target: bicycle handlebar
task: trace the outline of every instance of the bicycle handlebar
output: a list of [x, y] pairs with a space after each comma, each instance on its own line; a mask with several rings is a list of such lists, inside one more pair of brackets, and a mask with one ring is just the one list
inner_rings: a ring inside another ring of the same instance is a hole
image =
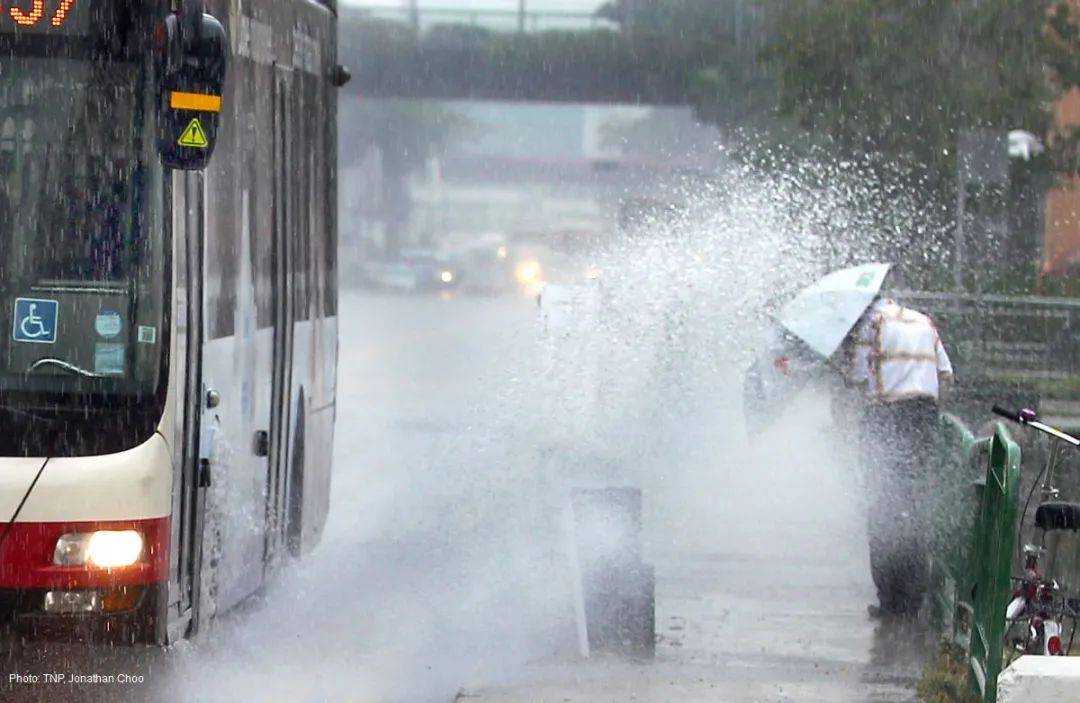
[[1031, 427], [1051, 436], [1064, 441], [1075, 447], [1080, 447], [1080, 439], [1038, 420], [1037, 412], [1028, 408], [1017, 411], [1010, 410], [995, 404], [992, 408], [992, 412], [1019, 424]]
[[1007, 409], [1001, 406], [995, 404], [992, 408], [992, 412], [997, 415], [1001, 416], [1019, 424], [1025, 424], [1025, 421], [1019, 412]]

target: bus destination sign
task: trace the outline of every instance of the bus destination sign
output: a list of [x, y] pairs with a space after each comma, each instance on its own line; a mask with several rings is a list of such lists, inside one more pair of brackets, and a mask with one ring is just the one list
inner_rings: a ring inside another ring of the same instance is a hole
[[0, 34], [26, 34], [43, 35], [54, 34], [68, 36], [83, 36], [90, 33], [89, 6], [94, 0], [14, 0], [0, 5]]

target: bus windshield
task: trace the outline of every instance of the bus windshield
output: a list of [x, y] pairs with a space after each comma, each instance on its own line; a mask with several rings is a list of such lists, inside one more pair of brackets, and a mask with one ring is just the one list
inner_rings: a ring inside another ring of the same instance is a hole
[[[0, 390], [0, 419], [31, 424], [38, 429], [16, 446], [0, 447], [0, 454], [51, 455], [59, 442], [71, 454], [130, 447], [148, 428], [135, 431], [132, 415], [159, 404], [164, 375], [165, 245], [161, 224], [163, 176], [153, 147], [152, 86], [147, 61], [119, 61], [92, 55], [41, 56], [31, 51], [6, 57], [0, 68], [0, 253]], [[79, 416], [99, 427], [107, 416], [117, 423], [116, 446], [87, 445], [83, 432], [70, 424]], [[37, 37], [23, 44], [34, 49]]]

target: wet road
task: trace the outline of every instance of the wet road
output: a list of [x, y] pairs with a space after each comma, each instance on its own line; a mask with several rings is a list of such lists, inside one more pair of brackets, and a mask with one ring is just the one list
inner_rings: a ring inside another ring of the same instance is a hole
[[[914, 687], [934, 638], [918, 625], [874, 622], [865, 607], [874, 601], [857, 479], [830, 432], [821, 399], [810, 395], [753, 444], [747, 441], [739, 420], [738, 369], [720, 369], [678, 389], [684, 403], [672, 416], [627, 418], [628, 427], [611, 442], [597, 436], [611, 431], [602, 417], [557, 418], [546, 395], [575, 396], [590, 374], [544, 383], [536, 378], [535, 340], [532, 306], [511, 300], [363, 298], [372, 339], [399, 339], [378, 391], [346, 386], [378, 398], [390, 434], [380, 437], [389, 464], [410, 466], [400, 453], [420, 455], [399, 481], [412, 497], [396, 517], [443, 515], [447, 529], [459, 536], [463, 571], [450, 579], [465, 595], [463, 604], [443, 600], [447, 624], [461, 639], [440, 642], [435, 634], [429, 661], [440, 665], [448, 653], [473, 648], [475, 662], [458, 663], [464, 700], [493, 701], [691, 700], [770, 701], [912, 701]], [[568, 486], [636, 482], [645, 492], [645, 556], [656, 566], [658, 654], [653, 664], [601, 661], [574, 663], [566, 563], [559, 545], [556, 512]], [[412, 472], [436, 461], [436, 479], [460, 484], [458, 495], [431, 496]], [[638, 391], [629, 374], [617, 374], [624, 387], [611, 393], [625, 398]], [[574, 456], [576, 441], [588, 458], [583, 468]], [[496, 550], [494, 557], [476, 560], [476, 551]], [[547, 512], [534, 508], [545, 499], [551, 503]], [[448, 502], [434, 511], [427, 500]], [[632, 447], [624, 452], [612, 445], [621, 441]]]
[[[645, 445], [662, 458], [642, 456], [639, 449], [610, 461], [641, 462], [610, 481], [635, 480], [645, 491], [645, 553], [656, 568], [658, 653], [654, 664], [602, 661], [571, 663], [566, 631], [537, 633], [533, 619], [518, 609], [518, 635], [536, 645], [538, 660], [525, 667], [495, 667], [485, 672], [496, 684], [465, 681], [463, 700], [494, 701], [716, 701], [909, 701], [934, 638], [916, 624], [876, 622], [868, 617], [866, 607], [874, 601], [856, 477], [829, 433], [821, 398], [807, 397], [754, 444], [747, 443], [735, 406], [723, 399], [737, 397], [738, 370], [728, 369], [683, 392], [691, 396], [677, 421], [634, 427], [631, 432], [657, 432]], [[477, 376], [481, 386], [498, 385], [498, 366], [513, 367], [499, 344], [528, 349], [532, 311], [499, 301], [465, 300], [443, 301], [446, 314], [437, 323], [426, 317], [419, 335], [430, 335], [429, 349], [449, 339], [447, 360], [462, 352], [476, 361], [490, 354], [499, 359]], [[601, 472], [586, 470], [561, 475], [562, 487], [519, 475], [521, 491], [501, 495], [515, 506], [545, 493], [554, 501], [566, 485], [594, 485], [610, 478]], [[530, 443], [542, 446], [552, 438], [543, 401], [535, 401], [527, 413], [512, 416], [507, 430], [515, 433], [525, 456]], [[552, 472], [572, 441], [564, 430], [556, 433], [560, 451], [535, 458], [536, 471]], [[521, 396], [462, 396], [460, 387], [450, 394], [481, 408], [503, 408]], [[476, 323], [513, 333], [504, 338], [486, 336], [488, 350], [475, 346], [481, 329], [469, 330]], [[549, 557], [548, 583], [562, 582], [565, 563], [557, 552]], [[435, 400], [420, 410], [425, 417], [441, 417], [442, 401]], [[592, 456], [606, 448], [603, 442], [582, 442]], [[388, 313], [407, 302], [382, 299]], [[530, 574], [518, 574], [523, 588], [535, 586]], [[421, 356], [419, 368], [432, 373], [430, 356]], [[504, 520], [505, 513], [496, 509], [486, 517]], [[550, 386], [523, 384], [525, 393]], [[455, 371], [439, 375], [453, 386]], [[575, 388], [556, 387], [556, 392], [575, 393]], [[389, 315], [402, 323], [411, 317]], [[587, 420], [580, 432], [593, 431]], [[482, 623], [491, 616], [475, 614]]]
[[[657, 415], [638, 411], [617, 418], [573, 417], [558, 400], [579, 393], [585, 377], [556, 380], [537, 358], [533, 303], [523, 299], [391, 297], [347, 291], [343, 296], [338, 431], [331, 516], [320, 548], [237, 614], [223, 619], [210, 634], [163, 654], [112, 652], [86, 657], [53, 648], [22, 670], [124, 671], [144, 674], [146, 682], [125, 688], [9, 685], [6, 700], [382, 701], [416, 703], [468, 700], [491, 701], [899, 701], [908, 700], [922, 662], [925, 636], [919, 628], [879, 625], [865, 615], [873, 595], [855, 481], [824, 430], [824, 414], [813, 397], [791, 411], [763, 441], [748, 445], [738, 416], [738, 369], [720, 367], [679, 387], [679, 409]], [[573, 661], [573, 612], [569, 573], [560, 533], [560, 514], [570, 485], [639, 484], [645, 492], [645, 558], [656, 565], [658, 650], [656, 662]], [[620, 398], [637, 394], [632, 372], [619, 371]]]

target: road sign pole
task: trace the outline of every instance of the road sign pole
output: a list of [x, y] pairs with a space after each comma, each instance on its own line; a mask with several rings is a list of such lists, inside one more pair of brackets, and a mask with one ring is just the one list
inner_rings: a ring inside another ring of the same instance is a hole
[[963, 292], [963, 273], [965, 253], [965, 228], [966, 206], [966, 190], [967, 186], [962, 167], [958, 170], [957, 189], [957, 215], [954, 235], [955, 239], [954, 250], [954, 286], [957, 293]]

